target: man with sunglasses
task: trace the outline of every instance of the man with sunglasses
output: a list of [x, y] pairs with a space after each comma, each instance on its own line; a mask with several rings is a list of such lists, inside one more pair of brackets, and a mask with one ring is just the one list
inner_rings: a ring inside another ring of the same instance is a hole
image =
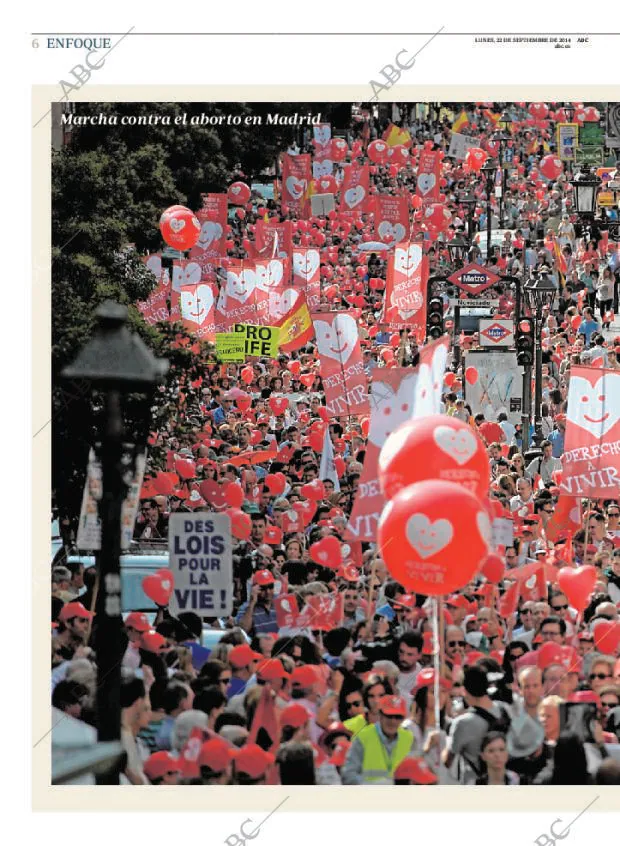
[[379, 702], [379, 723], [367, 725], [353, 738], [346, 760], [341, 772], [343, 785], [393, 784], [393, 775], [395, 770], [403, 760], [411, 754], [414, 743], [414, 735], [401, 726], [407, 714], [407, 704], [402, 696], [385, 695]]
[[275, 586], [275, 578], [269, 570], [264, 569], [256, 572], [252, 579], [253, 583], [249, 600], [241, 606], [237, 614], [236, 621], [250, 636], [269, 632], [278, 633], [278, 628], [276, 611], [273, 602]]
[[513, 632], [513, 639], [524, 642], [530, 649], [536, 628], [534, 620], [534, 613], [535, 603], [532, 601], [526, 601], [522, 606], [519, 612], [519, 617], [521, 624]]
[[593, 691], [598, 694], [603, 687], [611, 683], [613, 678], [614, 664], [614, 660], [612, 656], [600, 654], [595, 654], [591, 662], [590, 670], [588, 676], [588, 684]]
[[566, 622], [561, 618], [555, 615], [551, 615], [544, 618], [540, 624], [539, 631], [543, 643], [552, 642], [563, 646], [566, 633]]
[[446, 630], [445, 639], [445, 647], [446, 657], [449, 662], [462, 664], [464, 660], [466, 644], [465, 637], [461, 628], [454, 626], [448, 626]]
[[565, 623], [566, 629], [565, 633], [568, 638], [572, 637], [574, 633], [574, 627], [571, 621], [569, 610], [569, 603], [565, 594], [560, 591], [556, 590], [552, 592], [550, 602], [551, 610], [551, 614], [560, 618]]
[[606, 513], [607, 519], [607, 525], [606, 532], [607, 536], [613, 539], [616, 538], [620, 538], [620, 505], [616, 502], [612, 502], [608, 504]]

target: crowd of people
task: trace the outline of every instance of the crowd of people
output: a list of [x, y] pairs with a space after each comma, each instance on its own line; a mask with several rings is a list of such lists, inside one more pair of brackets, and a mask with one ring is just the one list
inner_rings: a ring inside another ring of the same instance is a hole
[[[121, 696], [123, 745], [128, 756], [121, 779], [125, 784], [470, 784], [487, 785], [620, 783], [620, 635], [620, 554], [620, 490], [609, 500], [575, 500], [580, 528], [548, 538], [545, 529], [558, 509], [570, 367], [602, 358], [606, 369], [619, 370], [620, 339], [610, 331], [618, 305], [620, 254], [609, 234], [579, 225], [566, 172], [550, 182], [537, 169], [555, 139], [553, 121], [531, 124], [526, 106], [510, 104], [515, 165], [508, 174], [500, 213], [510, 236], [485, 259], [475, 246], [468, 257], [503, 275], [522, 277], [526, 269], [547, 268], [558, 287], [556, 301], [543, 317], [542, 454], [530, 460], [524, 455], [522, 430], [502, 414], [490, 420], [467, 404], [462, 363], [449, 364], [455, 376], [442, 395], [443, 412], [469, 423], [486, 445], [490, 462], [489, 495], [516, 517], [514, 542], [501, 550], [506, 574], [493, 592], [482, 575], [444, 599], [439, 622], [442, 660], [434, 661], [430, 600], [409, 592], [391, 577], [374, 544], [346, 542], [344, 533], [359, 486], [367, 443], [368, 419], [327, 416], [316, 347], [312, 340], [297, 351], [240, 365], [222, 365], [210, 354], [198, 388], [183, 409], [190, 428], [179, 436], [172, 417], [152, 437], [161, 454], [194, 462], [196, 475], [169, 495], [151, 494], [141, 500], [134, 536], [138, 542], [166, 542], [171, 513], [227, 510], [226, 485], [238, 482], [251, 526], [248, 538], [233, 541], [234, 610], [230, 618], [204, 620], [191, 611], [174, 616], [160, 607], [154, 620], [140, 608], [126, 616]], [[68, 558], [71, 537], [54, 560], [52, 572], [52, 706], [60, 714], [95, 726], [96, 657], [93, 649], [95, 570]], [[325, 217], [320, 228], [324, 247], [338, 247], [323, 281], [338, 290], [320, 298], [322, 310], [350, 309], [355, 294], [365, 373], [390, 365], [393, 333], [381, 321], [382, 291], [368, 282], [386, 275], [386, 254], [364, 256], [355, 249], [364, 235], [353, 224], [345, 235], [336, 218]], [[432, 275], [452, 268], [446, 242], [469, 227], [463, 196], [472, 191], [481, 204], [472, 212], [475, 229], [486, 231], [485, 181], [457, 159], [444, 158], [442, 187], [452, 226], [431, 240], [413, 213], [413, 236], [422, 240]], [[515, 612], [504, 618], [498, 602], [521, 568], [554, 555], [568, 565], [594, 565], [598, 577], [585, 612], [579, 614], [559, 588], [548, 565], [545, 596], [521, 598]], [[314, 597], [341, 594], [340, 617], [330, 628], [281, 626], [275, 600], [282, 592], [294, 595], [300, 612]], [[447, 153], [454, 120], [439, 113], [421, 120], [401, 105], [399, 126], [412, 134], [412, 151], [427, 143]], [[371, 184], [384, 194], [415, 191], [416, 168], [371, 165]], [[467, 133], [491, 143], [497, 104], [469, 104]], [[310, 546], [324, 538], [336, 538], [348, 552], [338, 569], [323, 566], [311, 557]], [[361, 141], [360, 160], [385, 127], [372, 117], [345, 128], [349, 147]], [[339, 470], [337, 483], [320, 475], [322, 448], [311, 435], [328, 430]], [[232, 255], [241, 257], [257, 212], [231, 220]], [[406, 335], [398, 338], [403, 366], [416, 366], [419, 342]], [[205, 625], [222, 633], [214, 648], [198, 650]], [[323, 484], [320, 500], [307, 500], [301, 488], [316, 479]], [[285, 414], [274, 415], [268, 400], [281, 394], [290, 398]], [[502, 289], [502, 312], [510, 316], [514, 306], [511, 291]], [[236, 457], [262, 450], [261, 462], [238, 463]], [[477, 348], [476, 333], [459, 337], [460, 347]], [[492, 228], [499, 228], [499, 198], [492, 197]], [[611, 646], [602, 651], [600, 631], [612, 627]], [[285, 478], [278, 494], [266, 480], [277, 473]], [[296, 150], [312, 149], [309, 130]], [[236, 404], [241, 393], [251, 395], [249, 408]], [[208, 502], [200, 491], [202, 482], [212, 482]], [[279, 202], [254, 198], [275, 213]], [[250, 364], [252, 381], [240, 377]], [[149, 466], [151, 474], [171, 467]]]

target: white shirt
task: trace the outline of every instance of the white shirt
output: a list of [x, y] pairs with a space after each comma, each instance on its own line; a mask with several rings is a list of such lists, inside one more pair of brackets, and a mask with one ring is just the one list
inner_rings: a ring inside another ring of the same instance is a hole
[[403, 673], [401, 670], [397, 683], [397, 687], [399, 694], [405, 698], [408, 708], [412, 698], [411, 692], [414, 688], [416, 684], [418, 674], [422, 668], [420, 664], [416, 664], [416, 668], [408, 673]]

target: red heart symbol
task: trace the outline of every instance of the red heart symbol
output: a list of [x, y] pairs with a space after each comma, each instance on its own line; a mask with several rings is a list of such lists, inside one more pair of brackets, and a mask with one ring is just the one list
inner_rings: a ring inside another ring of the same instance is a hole
[[590, 565], [574, 568], [565, 567], [561, 569], [558, 574], [558, 583], [561, 589], [565, 594], [571, 606], [579, 611], [583, 611], [587, 605], [591, 594], [593, 592], [597, 579], [597, 571], [595, 567]]
[[315, 479], [315, 480], [302, 486], [300, 490], [302, 497], [312, 501], [317, 502], [324, 498], [325, 494], [325, 489], [322, 481]]
[[142, 581], [142, 588], [146, 596], [150, 598], [156, 605], [164, 607], [167, 606], [173, 589], [174, 581], [173, 573], [168, 569], [160, 569], [154, 574], [144, 577]]
[[336, 537], [330, 536], [322, 539], [309, 547], [309, 552], [311, 559], [323, 566], [333, 569], [338, 569], [342, 563], [342, 548], [339, 540]]
[[281, 495], [284, 491], [286, 486], [286, 478], [283, 473], [279, 472], [274, 474], [268, 474], [265, 478], [265, 483], [270, 493], [275, 496]]
[[600, 621], [595, 624], [594, 633], [594, 642], [597, 650], [602, 653], [609, 655], [615, 655], [620, 645], [620, 621]]

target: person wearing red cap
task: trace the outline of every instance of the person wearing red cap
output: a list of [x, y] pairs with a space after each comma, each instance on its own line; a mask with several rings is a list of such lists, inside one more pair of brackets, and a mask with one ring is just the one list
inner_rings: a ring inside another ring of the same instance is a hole
[[64, 605], [58, 617], [59, 625], [55, 638], [55, 643], [61, 651], [62, 657], [66, 660], [71, 660], [77, 649], [85, 644], [88, 636], [89, 622], [94, 615], [79, 602], [75, 601]]
[[227, 696], [231, 699], [232, 697], [246, 692], [250, 681], [254, 676], [256, 664], [263, 660], [263, 656], [251, 649], [250, 644], [240, 644], [232, 648], [228, 655], [228, 662], [231, 668], [231, 681], [227, 691]]
[[394, 772], [394, 781], [395, 785], [430, 785], [438, 783], [438, 778], [423, 758], [415, 757], [406, 757]]
[[247, 744], [239, 749], [234, 759], [233, 770], [233, 783], [245, 786], [265, 784], [269, 768], [274, 764], [275, 758], [272, 754], [265, 752], [261, 747], [256, 744]]
[[140, 656], [139, 651], [143, 634], [150, 630], [151, 626], [146, 614], [134, 611], [130, 613], [124, 621], [125, 631], [127, 635], [128, 643], [122, 662], [124, 667], [134, 670], [140, 666]]
[[181, 772], [181, 768], [178, 759], [172, 757], [169, 752], [163, 751], [159, 751], [154, 753], [145, 761], [143, 769], [149, 781], [153, 785], [177, 785]]
[[341, 773], [343, 784], [348, 785], [392, 784], [396, 768], [411, 753], [414, 743], [413, 734], [400, 726], [407, 715], [407, 704], [402, 696], [387, 695], [381, 699], [379, 705], [379, 722], [365, 727], [354, 737]]
[[273, 601], [275, 585], [275, 578], [269, 570], [263, 569], [256, 572], [253, 577], [250, 599], [241, 605], [236, 617], [236, 623], [242, 627], [249, 635], [253, 636], [261, 633], [278, 632], [277, 616]]
[[309, 726], [312, 715], [303, 705], [298, 702], [294, 702], [280, 712], [279, 720], [281, 731], [280, 743], [285, 743], [291, 740], [298, 741], [305, 741], [310, 739], [309, 734]]
[[220, 737], [213, 737], [202, 744], [197, 761], [200, 771], [201, 782], [205, 785], [227, 785], [231, 783], [232, 777], [232, 764], [238, 751]]

